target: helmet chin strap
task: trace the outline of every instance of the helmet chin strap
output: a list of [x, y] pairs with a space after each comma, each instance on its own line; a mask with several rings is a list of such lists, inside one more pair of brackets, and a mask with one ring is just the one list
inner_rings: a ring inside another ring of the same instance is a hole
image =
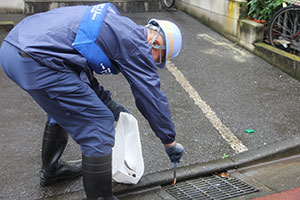
[[148, 41], [151, 46], [156, 49], [165, 50], [166, 48], [166, 46], [164, 45], [155, 45], [154, 43], [156, 39], [157, 39], [159, 34], [162, 36], [162, 37], [164, 41], [164, 35], [159, 26], [155, 26], [151, 24], [147, 24], [149, 25], [145, 25], [147, 26], [145, 27], [153, 30], [157, 32], [156, 33], [154, 37], [149, 41]]
[[159, 52], [159, 62], [155, 62], [158, 64], [162, 64], [162, 62], [165, 62], [165, 58], [163, 58], [162, 54], [162, 50], [166, 50], [166, 46], [164, 45], [156, 45], [154, 44], [160, 34], [164, 41], [164, 35], [159, 26], [155, 26], [151, 24], [147, 24], [149, 25], [145, 25], [147, 26], [145, 27], [153, 30], [157, 32], [156, 33], [152, 39], [147, 40], [149, 44], [150, 44], [152, 48], [157, 49]]
[[[164, 42], [159, 43], [162, 39], [158, 37], [159, 41], [154, 41], [157, 40], [157, 35], [156, 37], [154, 32], [153, 32], [151, 37], [149, 37], [151, 47], [152, 45], [152, 50], [159, 49], [161, 49], [159, 53], [162, 53], [159, 55], [164, 55], [161, 60], [163, 60], [162, 63], [157, 65], [157, 67], [161, 68], [165, 68], [166, 66], [166, 61], [179, 55], [180, 49], [181, 51], [182, 41], [182, 37], [181, 32], [177, 25], [172, 22], [167, 20], [162, 20], [152, 19], [148, 21], [147, 27], [156, 31], [163, 36]], [[161, 46], [161, 45], [165, 45], [166, 46]], [[159, 52], [154, 52], [157, 53]]]

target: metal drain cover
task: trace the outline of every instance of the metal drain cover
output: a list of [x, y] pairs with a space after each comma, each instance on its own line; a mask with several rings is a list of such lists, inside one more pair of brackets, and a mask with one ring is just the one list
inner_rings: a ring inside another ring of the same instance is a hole
[[173, 185], [163, 187], [164, 190], [174, 197], [179, 200], [219, 200], [228, 199], [259, 191], [257, 189], [239, 180], [234, 178], [222, 177], [219, 175], [210, 175], [210, 176], [193, 179], [188, 180], [180, 182], [173, 186]]

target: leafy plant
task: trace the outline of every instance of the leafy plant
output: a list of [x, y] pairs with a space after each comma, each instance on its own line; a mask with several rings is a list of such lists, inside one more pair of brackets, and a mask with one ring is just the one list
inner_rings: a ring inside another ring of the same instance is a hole
[[283, 4], [284, 0], [250, 0], [248, 3], [249, 8], [248, 12], [248, 16], [253, 19], [269, 21], [275, 13], [276, 12], [282, 7], [282, 2]]

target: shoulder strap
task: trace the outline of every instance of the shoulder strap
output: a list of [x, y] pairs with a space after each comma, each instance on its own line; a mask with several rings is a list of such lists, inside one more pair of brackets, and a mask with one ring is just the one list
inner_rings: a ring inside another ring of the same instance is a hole
[[97, 38], [105, 16], [109, 7], [113, 5], [109, 3], [104, 3], [106, 4], [101, 4], [93, 6], [89, 6], [85, 12], [78, 29], [75, 40], [72, 45], [74, 49], [76, 49], [80, 54], [86, 58], [89, 64], [94, 71], [99, 74], [117, 74], [118, 70], [114, 67], [103, 51], [95, 42]]

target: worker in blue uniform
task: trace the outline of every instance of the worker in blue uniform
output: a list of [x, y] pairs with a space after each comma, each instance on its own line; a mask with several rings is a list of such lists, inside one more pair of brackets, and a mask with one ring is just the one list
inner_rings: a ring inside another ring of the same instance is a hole
[[[167, 97], [160, 89], [160, 79], [157, 72], [157, 68], [164, 68], [168, 60], [178, 55], [181, 48], [182, 38], [179, 28], [170, 21], [151, 19], [146, 26], [138, 25], [128, 18], [120, 15], [114, 4], [107, 3], [93, 6], [78, 6], [58, 8], [44, 13], [35, 14], [24, 19], [8, 34], [2, 44], [0, 52], [0, 63], [7, 76], [28, 93], [47, 112], [47, 117], [42, 146], [42, 168], [40, 174], [40, 182], [42, 186], [50, 185], [60, 180], [75, 177], [83, 174], [83, 184], [88, 199], [117, 199], [112, 195], [111, 180], [111, 154], [114, 143], [114, 120], [118, 120], [119, 112], [129, 112], [126, 108], [113, 100], [110, 92], [102, 87], [94, 76], [94, 72], [101, 74], [123, 74], [129, 83], [138, 109], [148, 121], [152, 129], [164, 145], [167, 154], [172, 162], [179, 162], [183, 154], [183, 146], [175, 142], [175, 129], [171, 117]], [[68, 134], [80, 145], [82, 153], [82, 165], [76, 165], [72, 166], [61, 163], [60, 159], [68, 140]]]

